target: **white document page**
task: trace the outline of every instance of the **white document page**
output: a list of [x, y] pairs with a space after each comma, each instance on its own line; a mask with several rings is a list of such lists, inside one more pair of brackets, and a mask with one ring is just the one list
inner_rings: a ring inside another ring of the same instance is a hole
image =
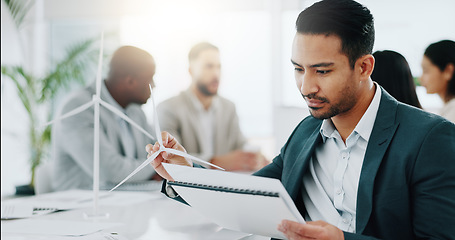
[[15, 220], [14, 221], [2, 222], [1, 229], [2, 227], [2, 233], [15, 233], [28, 234], [51, 235], [74, 236], [81, 236], [93, 233], [100, 231], [104, 229], [111, 228], [122, 224], [117, 223], [89, 222], [68, 221], [62, 220], [44, 220], [37, 218], [33, 219]]
[[[69, 190], [58, 192], [48, 193], [31, 197], [27, 197], [7, 200], [1, 203], [7, 205], [20, 205], [31, 206], [34, 208], [49, 208], [57, 210], [63, 210], [87, 208], [93, 206], [93, 191], [89, 190]], [[114, 192], [100, 191], [99, 198], [99, 202], [100, 206], [127, 206], [155, 199], [163, 198], [162, 194], [146, 192], [132, 192], [124, 191]]]
[[275, 192], [279, 194], [279, 197], [234, 193], [178, 186], [172, 186], [178, 194], [193, 207], [222, 227], [238, 231], [271, 237], [286, 238], [283, 234], [277, 230], [278, 225], [284, 219], [292, 220], [301, 223], [305, 222], [289, 195], [279, 180], [236, 173], [198, 168], [193, 168], [162, 163], [168, 173], [173, 177], [175, 181], [226, 187], [259, 191]]
[[10, 204], [3, 204], [2, 202], [1, 207], [1, 219], [9, 219], [24, 218], [31, 217], [33, 214], [33, 210], [34, 210], [33, 206], [29, 205], [21, 204], [16, 205]]

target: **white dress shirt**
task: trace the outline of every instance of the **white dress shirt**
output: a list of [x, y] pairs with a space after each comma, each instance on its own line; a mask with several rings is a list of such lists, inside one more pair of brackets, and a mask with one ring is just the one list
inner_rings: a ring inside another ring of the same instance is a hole
[[303, 179], [303, 189], [302, 194], [307, 213], [306, 219], [311, 221], [322, 220], [336, 226], [344, 231], [355, 233], [357, 193], [360, 174], [369, 139], [373, 128], [380, 102], [381, 94], [380, 87], [374, 82], [376, 89], [374, 97], [368, 108], [358, 123], [353, 131], [348, 137], [345, 144], [339, 133], [333, 124], [330, 118], [323, 121], [320, 131], [323, 141], [321, 145], [317, 146], [314, 155], [309, 164], [308, 172], [305, 173]]
[[207, 110], [204, 107], [195, 94], [192, 91], [190, 95], [193, 104], [198, 112], [198, 116], [204, 137], [204, 141], [207, 141], [207, 147], [203, 153], [200, 153], [207, 159], [211, 159], [214, 155], [214, 144], [215, 136], [214, 132], [215, 128], [215, 105], [217, 99], [215, 95], [210, 106]]

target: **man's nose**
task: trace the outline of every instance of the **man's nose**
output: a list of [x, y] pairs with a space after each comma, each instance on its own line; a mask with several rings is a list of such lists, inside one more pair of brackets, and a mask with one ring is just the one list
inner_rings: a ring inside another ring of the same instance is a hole
[[319, 90], [319, 88], [315, 79], [309, 74], [303, 74], [302, 79], [302, 83], [300, 87], [300, 91], [302, 95], [307, 95], [317, 93]]
[[221, 75], [221, 70], [218, 68], [214, 70], [214, 75], [219, 78]]

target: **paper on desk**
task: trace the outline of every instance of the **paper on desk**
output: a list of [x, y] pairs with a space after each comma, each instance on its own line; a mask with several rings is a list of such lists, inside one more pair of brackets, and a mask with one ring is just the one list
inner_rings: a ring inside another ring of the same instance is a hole
[[[7, 200], [6, 203], [19, 204], [25, 204], [33, 206], [35, 208], [55, 208], [59, 210], [64, 210], [82, 208], [91, 207], [92, 205], [93, 195], [92, 191], [86, 190], [70, 190], [66, 191], [56, 192], [38, 195], [31, 197], [20, 198]], [[100, 200], [105, 198], [109, 195], [105, 192], [101, 192], [99, 196]]]
[[[92, 234], [77, 238], [77, 240], [127, 240], [129, 239], [124, 236], [120, 235], [116, 233], [98, 232], [93, 234]], [[75, 239], [70, 239], [73, 240]]]
[[[92, 206], [93, 194], [91, 190], [70, 190], [58, 192], [48, 193], [35, 196], [7, 200], [2, 203], [12, 205], [27, 205], [36, 208], [54, 208], [58, 210], [63, 210], [87, 208]], [[163, 197], [158, 192], [155, 194], [148, 192], [127, 192], [123, 191], [110, 193], [106, 191], [101, 191], [99, 197], [99, 204], [103, 206], [125, 206], [132, 205], [143, 202]]]
[[29, 234], [50, 235], [73, 236], [81, 236], [97, 232], [106, 229], [122, 225], [118, 223], [94, 222], [82, 222], [76, 221], [54, 220], [44, 220], [37, 218], [32, 219], [18, 220], [2, 223], [2, 233], [12, 233]]
[[2, 201], [1, 208], [1, 219], [11, 219], [24, 218], [31, 217], [33, 214], [33, 206], [25, 204], [14, 204], [16, 205], [10, 204], [4, 204]]
[[258, 195], [230, 193], [219, 191], [176, 186], [173, 187], [177, 193], [195, 209], [205, 215], [219, 225], [226, 228], [238, 231], [271, 237], [284, 238], [285, 236], [277, 230], [277, 226], [283, 219], [287, 219], [303, 223], [305, 222], [289, 195], [279, 180], [236, 173], [197, 168], [193, 168], [163, 163], [165, 170], [177, 181], [208, 185], [259, 191], [274, 192], [278, 193], [280, 197], [270, 197]]
[[230, 239], [237, 240], [245, 238], [243, 237], [251, 236], [251, 234], [235, 231], [224, 228], [221, 228], [220, 230], [203, 238], [202, 240], [221, 240]]
[[43, 215], [54, 212], [60, 209], [55, 208], [50, 208], [36, 207], [31, 203], [24, 202], [20, 203], [15, 202], [15, 201], [10, 200], [6, 202], [2, 202], [2, 206], [1, 217], [2, 220], [17, 219], [33, 217], [41, 215]]

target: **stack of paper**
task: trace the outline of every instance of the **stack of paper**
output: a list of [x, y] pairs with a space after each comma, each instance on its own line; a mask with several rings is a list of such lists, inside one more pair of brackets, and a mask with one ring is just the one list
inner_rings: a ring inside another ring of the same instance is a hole
[[264, 236], [280, 238], [286, 238], [283, 234], [277, 230], [278, 225], [284, 219], [305, 223], [294, 203], [280, 181], [276, 179], [267, 178], [214, 170], [187, 167], [163, 163], [163, 166], [176, 182], [169, 182], [176, 192], [195, 209], [205, 215], [219, 225], [226, 228], [238, 231]]
[[1, 226], [2, 230], [2, 233], [16, 233], [25, 234], [48, 235], [75, 236], [81, 236], [94, 233], [103, 230], [121, 225], [119, 223], [93, 222], [66, 221], [62, 220], [53, 220], [31, 219], [25, 219], [23, 220], [19, 220], [4, 222], [3, 221]]

